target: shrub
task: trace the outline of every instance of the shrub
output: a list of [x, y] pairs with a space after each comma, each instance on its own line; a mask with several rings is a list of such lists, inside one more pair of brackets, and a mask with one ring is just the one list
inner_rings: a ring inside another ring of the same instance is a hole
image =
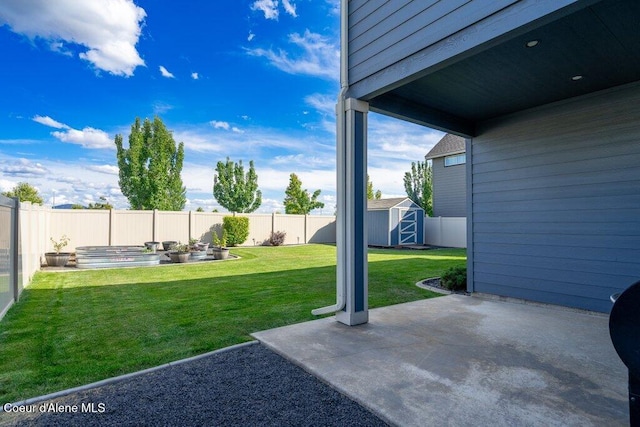
[[225, 216], [223, 219], [223, 230], [227, 235], [227, 242], [229, 246], [236, 246], [245, 242], [249, 235], [249, 217]]
[[285, 240], [286, 234], [286, 232], [282, 231], [274, 231], [276, 232], [271, 232], [271, 234], [269, 238], [269, 243], [273, 246], [278, 246], [283, 245]]
[[456, 267], [452, 267], [448, 269], [442, 274], [441, 279], [441, 283], [443, 287], [452, 291], [462, 291], [466, 290], [467, 276], [467, 270], [465, 266], [458, 266]]

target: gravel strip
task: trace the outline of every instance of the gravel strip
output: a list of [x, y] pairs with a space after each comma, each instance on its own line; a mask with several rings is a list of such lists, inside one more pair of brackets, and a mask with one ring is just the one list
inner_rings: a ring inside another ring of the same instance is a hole
[[[370, 412], [297, 366], [261, 345], [250, 345], [147, 373], [119, 382], [34, 404], [35, 413], [0, 413], [0, 425], [5, 426], [247, 426], [386, 426], [387, 424]], [[63, 412], [75, 408], [77, 412]], [[40, 412], [44, 409], [52, 412]]]

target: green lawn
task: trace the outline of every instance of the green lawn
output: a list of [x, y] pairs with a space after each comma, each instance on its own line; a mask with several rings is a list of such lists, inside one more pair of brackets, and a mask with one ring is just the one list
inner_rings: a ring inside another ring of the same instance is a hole
[[[335, 303], [335, 247], [327, 245], [241, 248], [231, 251], [242, 259], [223, 262], [185, 264], [156, 267], [66, 272], [62, 273], [40, 272], [0, 323], [0, 405], [139, 370], [250, 340], [253, 332], [314, 319], [310, 310]], [[439, 275], [449, 266], [465, 264], [465, 250], [371, 250], [369, 256], [369, 303], [372, 308], [437, 296], [414, 285], [418, 280]]]

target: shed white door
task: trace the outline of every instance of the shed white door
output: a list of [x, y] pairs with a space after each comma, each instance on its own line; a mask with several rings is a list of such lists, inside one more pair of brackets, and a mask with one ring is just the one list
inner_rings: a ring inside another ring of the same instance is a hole
[[417, 230], [418, 226], [417, 222], [417, 210], [401, 209], [399, 212], [400, 221], [399, 222], [399, 245], [416, 244], [417, 242]]

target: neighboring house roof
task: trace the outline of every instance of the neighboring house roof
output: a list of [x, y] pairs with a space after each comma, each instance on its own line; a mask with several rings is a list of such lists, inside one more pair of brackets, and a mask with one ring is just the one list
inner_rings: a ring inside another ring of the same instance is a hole
[[407, 197], [403, 197], [399, 198], [392, 198], [372, 200], [367, 200], [367, 210], [384, 210], [392, 208], [408, 200], [417, 207], [420, 206], [416, 204]]
[[465, 152], [465, 139], [461, 137], [451, 134], [447, 134], [427, 153], [426, 157], [427, 160]]

